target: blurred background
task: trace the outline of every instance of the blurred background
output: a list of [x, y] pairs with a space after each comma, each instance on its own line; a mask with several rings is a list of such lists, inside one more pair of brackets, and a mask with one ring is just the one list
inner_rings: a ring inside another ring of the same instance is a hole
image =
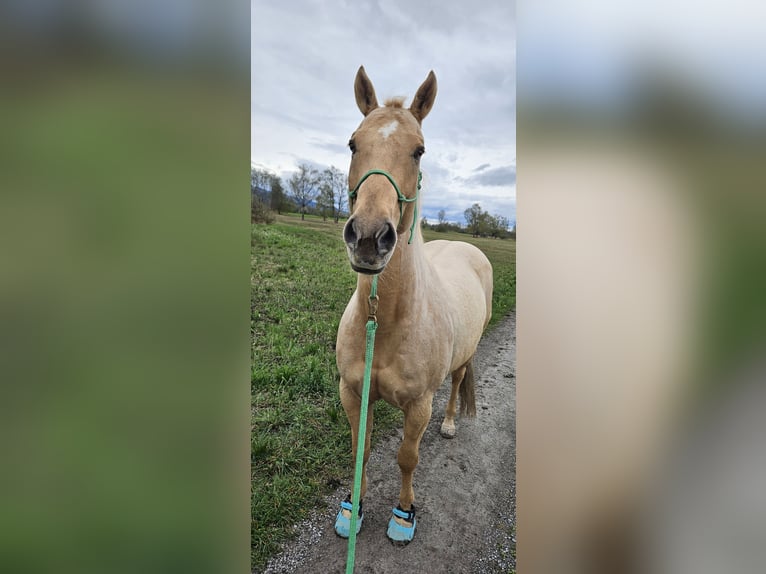
[[766, 500], [761, 486], [766, 478], [766, 395], [764, 391], [766, 327], [766, 98], [764, 5], [756, 2], [632, 3], [544, 1], [518, 3], [518, 416], [518, 572], [757, 572], [766, 564]]
[[[249, 568], [248, 327], [249, 5], [239, 2], [5, 1], [0, 8], [0, 373], [0, 572], [228, 572]], [[761, 572], [766, 561], [765, 424], [766, 247], [765, 220], [766, 85], [762, 3], [739, 0], [726, 3], [517, 2], [518, 120], [518, 563], [520, 572]]]
[[24, 0], [3, 2], [0, 8], [0, 293], [0, 572], [245, 572], [249, 563], [248, 399], [249, 203], [249, 4], [243, 3]]

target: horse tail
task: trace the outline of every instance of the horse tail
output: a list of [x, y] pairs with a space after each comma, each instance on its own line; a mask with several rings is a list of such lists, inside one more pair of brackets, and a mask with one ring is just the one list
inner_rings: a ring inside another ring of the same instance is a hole
[[466, 365], [465, 373], [459, 387], [460, 403], [460, 414], [464, 416], [472, 417], [476, 416], [475, 388], [475, 381], [472, 363], [473, 357]]

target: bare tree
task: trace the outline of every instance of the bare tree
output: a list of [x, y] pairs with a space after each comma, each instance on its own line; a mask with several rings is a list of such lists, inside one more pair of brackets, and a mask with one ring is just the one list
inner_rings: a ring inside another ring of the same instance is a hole
[[323, 181], [320, 187], [320, 192], [316, 200], [317, 209], [322, 216], [324, 222], [326, 221], [328, 213], [335, 215], [334, 214], [334, 197], [332, 191], [327, 182]]
[[338, 223], [339, 217], [347, 202], [347, 178], [346, 174], [335, 167], [336, 166], [332, 166], [324, 170], [321, 176], [322, 182], [322, 193], [326, 195], [332, 207], [332, 213], [335, 223]]
[[251, 165], [251, 192], [254, 193], [256, 189], [268, 190], [272, 175], [267, 170], [256, 168]]
[[260, 222], [271, 223], [274, 219], [269, 209], [268, 200], [268, 186], [270, 174], [267, 170], [256, 168], [251, 164], [251, 222]]
[[437, 214], [438, 219], [438, 223], [433, 229], [440, 232], [444, 232], [447, 230], [446, 213], [445, 209], [440, 209]]
[[276, 175], [272, 175], [270, 184], [271, 188], [270, 205], [271, 209], [280, 213], [284, 207], [285, 200], [284, 199], [284, 191], [281, 179]]
[[301, 212], [301, 219], [305, 220], [305, 213], [308, 205], [317, 198], [318, 194], [317, 188], [318, 184], [318, 171], [306, 164], [298, 164], [298, 171], [293, 174], [288, 183], [291, 191], [292, 196]]

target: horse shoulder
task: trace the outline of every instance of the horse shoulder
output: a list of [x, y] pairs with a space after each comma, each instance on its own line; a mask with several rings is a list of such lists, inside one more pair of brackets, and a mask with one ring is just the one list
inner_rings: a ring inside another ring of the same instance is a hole
[[362, 324], [361, 329], [363, 333], [363, 323], [365, 315], [358, 307], [358, 300], [356, 296], [352, 296], [346, 307], [339, 324], [336, 342], [336, 360], [341, 376], [358, 361], [360, 346], [362, 349], [362, 358], [364, 355], [363, 347], [365, 338], [359, 336], [360, 328], [360, 324]]

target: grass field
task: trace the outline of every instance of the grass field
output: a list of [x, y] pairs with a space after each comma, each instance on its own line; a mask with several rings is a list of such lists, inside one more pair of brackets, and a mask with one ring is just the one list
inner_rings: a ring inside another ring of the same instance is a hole
[[[321, 497], [351, 475], [350, 430], [338, 396], [334, 348], [338, 324], [346, 304], [355, 289], [356, 275], [350, 268], [340, 236], [343, 225], [311, 217], [278, 216], [274, 225], [253, 225], [251, 258], [252, 402], [252, 564], [255, 569], [262, 567], [289, 534], [292, 524], [306, 516], [312, 507], [321, 502]], [[462, 234], [425, 231], [426, 241], [438, 238], [469, 241], [482, 249], [493, 264], [496, 277], [492, 325], [515, 306], [515, 240], [475, 239]], [[375, 406], [373, 444], [401, 422], [401, 412], [379, 401]]]

